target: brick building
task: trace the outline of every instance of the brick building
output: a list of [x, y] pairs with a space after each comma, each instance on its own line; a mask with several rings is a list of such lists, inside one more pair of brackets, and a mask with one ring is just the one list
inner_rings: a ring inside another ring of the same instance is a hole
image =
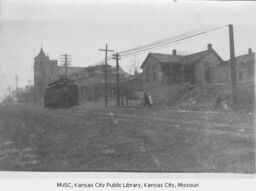
[[44, 92], [49, 83], [57, 79], [57, 60], [50, 60], [50, 59], [44, 52], [42, 48], [41, 49], [39, 53], [34, 59], [34, 78], [35, 96], [35, 100], [36, 102], [40, 102], [41, 101], [44, 94]]

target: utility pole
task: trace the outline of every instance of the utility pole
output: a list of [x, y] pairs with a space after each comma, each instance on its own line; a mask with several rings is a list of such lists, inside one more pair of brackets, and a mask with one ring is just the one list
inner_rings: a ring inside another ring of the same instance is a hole
[[15, 75], [16, 88], [16, 92], [17, 92], [18, 86], [18, 75]]
[[63, 65], [65, 69], [65, 74], [64, 75], [66, 79], [68, 75], [68, 66], [71, 65], [71, 59], [72, 61], [71, 55], [69, 55], [65, 53], [64, 55], [61, 55], [61, 62], [63, 62]]
[[108, 105], [108, 94], [107, 96], [108, 92], [107, 77], [107, 53], [110, 52], [114, 52], [114, 50], [110, 50], [109, 51], [108, 46], [107, 43], [105, 49], [99, 49], [99, 51], [104, 51], [105, 53], [105, 92], [104, 90], [105, 98], [105, 107], [109, 106]]
[[185, 82], [185, 57], [184, 55], [182, 66], [182, 83], [184, 86]]
[[117, 107], [121, 106], [120, 105], [120, 89], [119, 74], [119, 60], [121, 60], [120, 56], [117, 52], [116, 54], [113, 54], [113, 59], [117, 60], [116, 61], [116, 87], [117, 103]]
[[94, 89], [95, 89], [94, 81], [95, 79], [94, 80], [95, 76], [95, 67], [88, 67], [89, 76], [90, 82], [91, 91], [90, 96], [91, 94], [91, 100], [94, 101], [96, 100], [95, 95]]
[[233, 108], [235, 108], [237, 103], [237, 80], [236, 71], [235, 54], [234, 41], [233, 26], [231, 23], [229, 26], [229, 37], [230, 53], [230, 59], [231, 75], [231, 80], [232, 92], [232, 96]]
[[28, 103], [28, 96], [29, 90], [28, 92], [29, 86], [26, 86], [26, 103]]
[[11, 88], [12, 87], [8, 86], [9, 98], [11, 98]]

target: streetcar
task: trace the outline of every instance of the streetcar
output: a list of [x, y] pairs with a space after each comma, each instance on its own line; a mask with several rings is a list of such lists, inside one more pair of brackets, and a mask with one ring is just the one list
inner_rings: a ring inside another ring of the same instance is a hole
[[44, 99], [44, 106], [47, 108], [65, 108], [74, 106], [79, 104], [79, 99], [78, 86], [71, 80], [67, 78], [63, 78], [49, 84], [49, 85], [45, 92]]

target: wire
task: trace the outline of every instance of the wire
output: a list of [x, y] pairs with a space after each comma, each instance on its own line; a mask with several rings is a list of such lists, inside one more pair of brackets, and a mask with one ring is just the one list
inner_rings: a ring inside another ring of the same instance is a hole
[[[131, 52], [136, 50], [143, 49], [148, 47], [152, 47], [156, 45], [162, 44], [167, 42], [175, 40], [186, 37], [191, 35], [196, 34], [207, 31], [212, 30], [213, 30], [212, 26], [211, 28], [207, 27], [206, 29], [206, 27], [202, 29], [198, 29], [193, 31], [187, 32], [179, 35], [173, 36], [175, 37], [170, 37], [166, 39], [158, 41], [145, 45], [135, 48], [124, 51], [121, 51], [120, 54], [126, 54], [127, 52]], [[222, 26], [220, 27], [216, 27], [213, 29], [221, 28]]]
[[[223, 25], [221, 26], [220, 26], [212, 28], [207, 27], [207, 29], [199, 29], [181, 34], [176, 36], [161, 40], [151, 43], [145, 45], [119, 52], [119, 55], [123, 57], [128, 57], [129, 55], [140, 54], [145, 52], [149, 50], [151, 50], [165, 46], [167, 46], [167, 45], [181, 41], [187, 40], [187, 39], [202, 35], [213, 31], [218, 30], [226, 26], [227, 25]], [[105, 61], [105, 59], [103, 59], [93, 64], [94, 65], [103, 64]], [[112, 60], [112, 55], [107, 57], [107, 61]]]
[[219, 27], [217, 28], [216, 28], [209, 30], [201, 32], [188, 36], [187, 36], [177, 39], [171, 41], [167, 41], [163, 43], [157, 44], [153, 46], [147, 48], [141, 49], [137, 51], [132, 51], [128, 52], [125, 54], [120, 53], [119, 52], [120, 56], [124, 56], [132, 54], [133, 54], [137, 53], [136, 54], [141, 52], [151, 50], [156, 48], [159, 47], [169, 44], [185, 40], [191, 38], [201, 35], [217, 30], [223, 27]]

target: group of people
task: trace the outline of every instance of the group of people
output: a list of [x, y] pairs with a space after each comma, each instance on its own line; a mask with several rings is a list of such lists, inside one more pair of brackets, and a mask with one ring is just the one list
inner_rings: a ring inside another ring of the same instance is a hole
[[[129, 104], [129, 99], [128, 92], [122, 89], [121, 88], [120, 95], [120, 106], [128, 106]], [[148, 92], [144, 91], [144, 107], [152, 107], [153, 103], [152, 101], [152, 97]]]
[[123, 106], [124, 106], [124, 101], [126, 106], [128, 106], [129, 103], [128, 92], [123, 90], [124, 89], [121, 89], [120, 94], [120, 105]]
[[227, 101], [228, 103], [229, 96], [220, 95], [219, 97], [218, 95], [218, 99], [217, 97], [215, 108], [218, 110], [225, 110], [225, 111], [229, 109], [228, 106]]

